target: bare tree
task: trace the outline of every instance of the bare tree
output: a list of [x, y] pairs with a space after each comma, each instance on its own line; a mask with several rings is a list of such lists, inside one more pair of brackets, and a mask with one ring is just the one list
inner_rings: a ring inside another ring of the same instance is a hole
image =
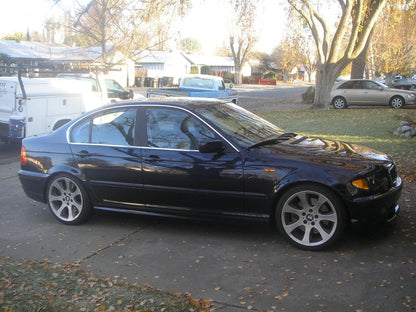
[[304, 19], [299, 17], [299, 15], [293, 10], [289, 10], [288, 14], [289, 24], [288, 30], [286, 32], [287, 34], [283, 42], [287, 41], [291, 42], [289, 45], [290, 50], [292, 50], [287, 53], [294, 55], [296, 64], [304, 67], [308, 77], [309, 83], [312, 79], [313, 75], [316, 71], [317, 63], [317, 53], [316, 46], [312, 37], [310, 30], [307, 25]]
[[73, 24], [73, 30], [87, 39], [85, 41], [92, 45], [96, 45], [101, 47], [101, 61], [104, 66], [110, 67], [114, 63], [118, 61], [115, 59], [116, 51], [122, 52], [125, 56], [132, 56], [132, 52], [148, 48], [155, 46], [159, 48], [168, 36], [169, 23], [175, 16], [184, 14], [189, 4], [189, 0], [92, 0], [86, 5], [79, 5], [75, 15], [75, 20]]
[[242, 79], [242, 70], [248, 59], [249, 55], [258, 39], [257, 36], [255, 27], [256, 17], [256, 8], [257, 0], [230, 0], [235, 13], [233, 21], [234, 27], [230, 35], [230, 46], [234, 62], [235, 72], [234, 82], [237, 84], [241, 83]]
[[183, 39], [179, 42], [178, 47], [186, 53], [201, 53], [202, 49], [202, 46], [199, 40], [191, 37], [188, 37]]
[[304, 56], [301, 49], [301, 43], [299, 35], [294, 33], [291, 33], [285, 37], [282, 41], [279, 46], [274, 49], [271, 55], [272, 59], [274, 63], [282, 72], [284, 81], [288, 81], [290, 75], [293, 69], [298, 65], [304, 63]]
[[335, 26], [331, 28], [331, 24], [324, 18], [319, 6], [319, 2], [311, 0], [288, 0], [288, 2], [306, 21], [312, 33], [318, 52], [318, 58], [316, 84], [314, 103], [314, 108], [328, 108], [330, 101], [330, 93], [333, 85], [336, 79], [341, 73], [343, 69], [363, 51], [375, 24], [387, 1], [388, 0], [333, 0], [327, 2], [340, 12], [339, 17], [334, 23]]

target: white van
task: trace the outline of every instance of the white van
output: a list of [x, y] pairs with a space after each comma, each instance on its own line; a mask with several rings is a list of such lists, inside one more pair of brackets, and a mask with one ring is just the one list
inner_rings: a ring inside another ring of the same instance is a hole
[[121, 100], [133, 99], [135, 96], [132, 90], [127, 90], [123, 87], [115, 80], [102, 74], [95, 74], [91, 73], [87, 74], [79, 73], [62, 73], [57, 75], [57, 78], [61, 78], [69, 80], [75, 80], [89, 82], [91, 87], [92, 92], [100, 99], [102, 104], [107, 104], [114, 103]]
[[8, 77], [0, 77], [0, 138], [8, 142], [20, 140], [25, 137], [41, 135], [49, 133], [76, 117], [83, 113], [101, 105], [101, 101], [97, 100], [92, 93], [90, 84], [81, 81], [65, 80], [58, 78], [28, 78]]

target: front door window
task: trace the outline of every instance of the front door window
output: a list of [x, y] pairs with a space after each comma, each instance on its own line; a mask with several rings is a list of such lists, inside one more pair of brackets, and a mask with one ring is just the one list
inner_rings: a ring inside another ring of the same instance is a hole
[[198, 150], [199, 141], [213, 140], [216, 138], [215, 133], [202, 122], [194, 116], [184, 111], [178, 109], [164, 108], [148, 108], [146, 114], [147, 147], [152, 147], [179, 150]]

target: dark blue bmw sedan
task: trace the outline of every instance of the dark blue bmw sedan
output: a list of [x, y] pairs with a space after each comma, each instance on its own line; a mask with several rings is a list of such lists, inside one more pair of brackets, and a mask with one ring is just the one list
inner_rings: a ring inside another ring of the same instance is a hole
[[282, 234], [297, 247], [312, 250], [328, 247], [336, 241], [350, 222], [389, 221], [398, 214], [402, 182], [396, 171], [396, 165], [387, 155], [358, 145], [289, 133], [234, 104], [216, 100], [198, 99], [170, 98], [143, 102], [121, 102], [89, 112], [70, 122], [49, 135], [24, 139], [22, 143], [20, 179], [26, 194], [33, 199], [47, 203], [54, 216], [63, 224], [78, 224], [87, 220], [95, 209], [143, 214], [211, 219], [244, 218], [273, 221]]

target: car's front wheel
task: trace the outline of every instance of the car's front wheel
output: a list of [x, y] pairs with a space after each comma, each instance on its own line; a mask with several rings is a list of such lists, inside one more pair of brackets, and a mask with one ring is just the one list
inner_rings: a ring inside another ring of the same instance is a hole
[[338, 96], [332, 100], [332, 104], [335, 109], [344, 109], [348, 107], [347, 102], [344, 97]]
[[289, 189], [281, 196], [277, 204], [276, 211], [276, 223], [279, 230], [290, 243], [302, 249], [309, 250], [317, 250], [326, 248], [335, 242], [343, 232], [346, 224], [346, 218], [343, 204], [335, 194], [323, 186], [312, 184], [302, 184]]
[[391, 107], [394, 108], [402, 108], [404, 105], [404, 99], [400, 96], [393, 96], [395, 97], [391, 98], [390, 103]]
[[75, 224], [79, 224], [87, 220], [92, 213], [92, 208], [87, 194], [80, 182], [76, 178], [66, 174], [61, 174], [52, 178], [47, 187], [47, 201], [50, 209], [56, 218], [62, 223], [71, 225]]

